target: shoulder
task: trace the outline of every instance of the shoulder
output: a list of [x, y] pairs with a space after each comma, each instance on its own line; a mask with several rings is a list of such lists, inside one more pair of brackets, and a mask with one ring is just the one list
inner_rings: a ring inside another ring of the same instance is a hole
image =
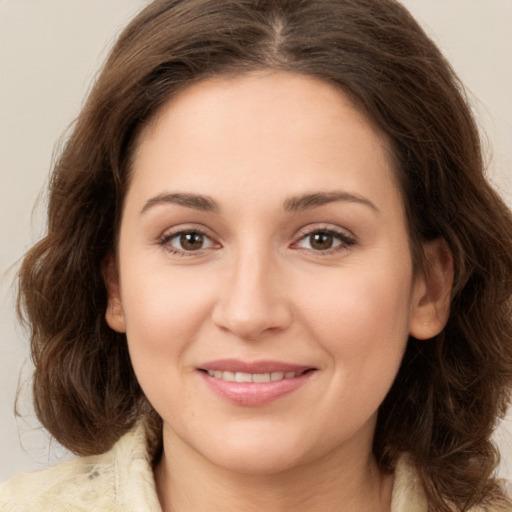
[[421, 483], [412, 460], [408, 454], [402, 454], [397, 463], [394, 476], [394, 484], [392, 498], [391, 512], [428, 512], [428, 506], [426, 497]]
[[54, 511], [57, 505], [59, 511], [80, 512], [88, 510], [87, 504], [96, 503], [101, 510], [112, 510], [112, 505], [109, 501], [114, 483], [114, 473], [110, 453], [101, 456], [80, 458], [68, 461], [62, 462], [51, 468], [46, 470], [18, 475], [0, 486], [0, 511], [7, 512], [37, 510], [41, 512]]
[[[429, 512], [430, 510], [420, 478], [413, 462], [408, 454], [402, 454], [397, 463], [395, 470], [395, 477], [392, 500], [391, 512]], [[466, 512], [512, 512], [512, 508], [507, 505], [500, 506], [499, 504], [492, 506], [471, 508]], [[511, 496], [512, 487], [509, 482], [501, 481], [500, 483], [503, 489], [503, 493], [508, 496]]]
[[150, 460], [145, 439], [144, 428], [139, 425], [120, 439], [109, 452], [97, 456], [81, 457], [60, 463], [46, 470], [18, 475], [0, 486], [0, 512], [83, 512], [94, 510], [110, 512], [140, 510], [159, 512], [160, 508], [156, 494]]

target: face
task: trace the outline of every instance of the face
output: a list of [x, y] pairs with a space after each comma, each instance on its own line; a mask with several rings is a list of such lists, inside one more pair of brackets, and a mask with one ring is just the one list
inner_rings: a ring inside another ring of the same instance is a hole
[[142, 134], [134, 160], [132, 180], [125, 201], [120, 231], [116, 276], [110, 280], [107, 320], [112, 328], [126, 333], [133, 365], [142, 389], [164, 422], [164, 446], [169, 453], [185, 453], [225, 468], [245, 472], [273, 472], [328, 458], [346, 460], [370, 453], [377, 411], [395, 377], [410, 333], [415, 327], [425, 286], [422, 280], [414, 277], [402, 199], [395, 180], [387, 140], [351, 103], [345, 94], [314, 78], [284, 73], [256, 73], [234, 78], [216, 78], [190, 87], [171, 100]]

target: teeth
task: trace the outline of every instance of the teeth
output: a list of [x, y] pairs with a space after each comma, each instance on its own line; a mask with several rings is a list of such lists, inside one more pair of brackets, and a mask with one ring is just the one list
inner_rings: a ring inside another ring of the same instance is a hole
[[223, 371], [222, 379], [228, 381], [235, 381], [236, 374], [232, 372], [226, 371], [224, 373]]
[[248, 373], [238, 372], [237, 372], [235, 376], [236, 383], [237, 382], [252, 382], [252, 375]]
[[264, 374], [253, 374], [252, 377], [252, 381], [255, 382], [270, 382], [270, 374], [268, 373]]
[[252, 382], [267, 382], [276, 381], [293, 378], [300, 375], [303, 372], [275, 372], [259, 374], [254, 374], [242, 372], [235, 372], [215, 370], [208, 370], [207, 373], [212, 377], [221, 379], [226, 381], [247, 383]]

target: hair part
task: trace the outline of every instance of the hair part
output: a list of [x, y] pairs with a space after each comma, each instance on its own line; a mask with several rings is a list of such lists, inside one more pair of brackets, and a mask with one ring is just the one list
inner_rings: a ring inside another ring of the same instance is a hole
[[49, 190], [47, 235], [27, 253], [19, 273], [19, 314], [31, 331], [31, 347], [35, 370], [33, 389], [35, 410], [42, 423], [61, 444], [78, 454], [103, 453], [143, 415], [151, 414], [158, 429], [158, 417], [146, 400], [131, 367], [125, 335], [113, 332], [103, 320], [108, 301], [100, 265], [115, 247], [137, 137], [164, 104], [186, 86], [219, 75], [238, 75], [256, 70], [277, 70], [311, 75], [343, 89], [391, 141], [408, 221], [414, 263], [421, 268], [423, 242], [443, 237], [454, 257], [455, 275], [450, 319], [443, 333], [429, 341], [410, 340], [398, 376], [380, 411], [373, 450], [381, 467], [392, 469], [399, 453], [407, 450], [417, 465], [432, 510], [442, 512], [505, 499], [492, 475], [499, 457], [489, 438], [498, 419], [505, 415], [512, 378], [512, 219], [509, 211], [485, 180], [478, 132], [460, 82], [434, 44], [404, 8], [393, 0], [154, 0], [125, 28], [109, 57], [54, 168]]

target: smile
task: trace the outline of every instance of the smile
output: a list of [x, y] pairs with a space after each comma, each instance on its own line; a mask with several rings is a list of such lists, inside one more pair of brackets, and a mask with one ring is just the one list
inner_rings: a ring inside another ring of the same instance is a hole
[[199, 368], [199, 372], [208, 388], [224, 400], [236, 406], [250, 407], [263, 406], [292, 393], [303, 387], [317, 373], [316, 368], [306, 366], [273, 361], [264, 361], [251, 363], [235, 360], [217, 360], [206, 364]]
[[207, 370], [208, 376], [230, 382], [249, 383], [253, 382], [258, 383], [274, 382], [286, 379], [291, 379], [299, 376], [305, 372], [282, 372], [260, 373], [255, 373], [237, 372], [217, 370]]

